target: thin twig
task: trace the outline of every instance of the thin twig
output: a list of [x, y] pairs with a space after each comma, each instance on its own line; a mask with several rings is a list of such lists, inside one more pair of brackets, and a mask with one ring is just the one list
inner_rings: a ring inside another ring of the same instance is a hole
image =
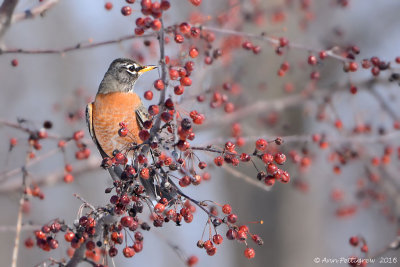
[[[73, 170], [72, 174], [76, 177], [89, 172], [97, 170], [102, 170], [99, 168], [100, 164], [100, 158], [93, 156], [81, 163], [73, 165]], [[34, 179], [34, 184], [40, 187], [45, 186], [50, 186], [58, 183], [63, 181], [64, 171], [57, 170], [53, 172], [39, 177]], [[10, 181], [0, 187], [0, 193], [12, 193], [20, 188], [20, 184], [16, 181]]]
[[[38, 131], [37, 130], [33, 130], [27, 127], [22, 126], [21, 123], [15, 123], [4, 119], [0, 119], [0, 125], [6, 126], [12, 128], [25, 132], [29, 134], [33, 134]], [[48, 133], [48, 134], [47, 138], [54, 139], [61, 139], [64, 138], [60, 136], [55, 134]]]
[[[210, 31], [221, 34], [230, 35], [236, 35], [268, 42], [270, 45], [277, 46], [279, 45], [279, 39], [275, 37], [271, 37], [266, 35], [265, 33], [259, 34], [250, 33], [238, 31], [227, 29], [217, 28], [209, 26], [201, 26], [201, 29]], [[304, 45], [290, 42], [288, 46], [290, 48], [294, 48], [310, 52], [319, 53], [322, 49], [311, 48], [311, 47]], [[334, 47], [333, 49], [326, 51], [327, 56], [345, 63], [350, 60], [335, 53], [338, 47]]]
[[[23, 224], [22, 224], [21, 227], [20, 231], [30, 231], [34, 230], [41, 229], [42, 225]], [[17, 230], [17, 226], [13, 225], [12, 226], [0, 225], [0, 232], [16, 232]]]
[[[25, 166], [26, 168], [34, 165], [52, 156], [61, 150], [59, 149], [61, 148], [55, 148], [42, 155], [39, 156], [29, 161]], [[0, 184], [7, 180], [8, 178], [16, 175], [22, 172], [22, 169], [19, 167], [14, 169], [0, 174]], [[73, 139], [66, 141], [65, 147], [72, 143], [71, 140]]]
[[375, 88], [371, 88], [371, 90], [369, 92], [374, 96], [381, 106], [383, 110], [387, 112], [388, 114], [394, 121], [398, 121], [398, 117], [395, 111], [394, 110], [378, 91]]
[[[367, 144], [372, 144], [384, 142], [394, 139], [400, 138], [400, 131], [393, 131], [380, 135], [369, 135], [353, 134], [346, 136], [335, 136], [325, 135], [324, 140], [325, 140], [332, 144], [344, 144], [348, 143]], [[313, 142], [311, 134], [303, 134], [305, 135], [300, 135], [278, 136], [283, 140], [283, 144], [292, 143], [296, 143]], [[206, 147], [210, 145], [214, 145], [226, 143], [227, 141], [236, 142], [236, 138], [216, 138], [210, 140], [206, 143], [201, 144], [196, 146], [202, 147]], [[268, 135], [270, 136], [243, 136], [243, 141], [248, 142], [252, 142], [262, 138], [268, 141], [276, 140], [276, 137]]]
[[232, 174], [232, 176], [246, 182], [247, 183], [254, 186], [259, 188], [265, 191], [270, 191], [271, 189], [271, 187], [266, 186], [263, 182], [256, 180], [256, 179], [246, 175], [241, 172], [238, 171], [231, 167], [225, 164], [221, 166], [221, 167], [231, 174]]
[[60, 1], [58, 0], [49, 0], [41, 3], [37, 6], [30, 9], [26, 10], [22, 13], [13, 14], [11, 23], [13, 23], [21, 21], [27, 19], [32, 19], [42, 14], [54, 6]]
[[[20, 237], [22, 226], [23, 207], [26, 195], [25, 190], [26, 186], [26, 182], [27, 172], [25, 168], [26, 167], [23, 167], [22, 184], [21, 188], [22, 190], [20, 199], [19, 204], [19, 208], [16, 226], [16, 234], [13, 251], [12, 256], [12, 267], [16, 267], [17, 265], [19, 247]], [[26, 164], [27, 164], [29, 160], [29, 156], [27, 154], [26, 159]]]
[[[165, 49], [164, 26], [162, 18], [160, 18], [161, 24], [161, 30], [159, 31], [158, 38], [160, 50], [160, 54], [161, 76], [161, 80], [163, 81], [164, 85], [164, 91], [163, 89], [161, 93], [160, 96], [159, 104], [162, 108], [165, 101], [167, 88], [168, 86], [166, 78], [167, 76], [167, 72], [165, 58]], [[150, 131], [151, 135], [150, 140], [152, 140], [160, 129], [161, 121], [161, 116], [159, 115], [155, 120], [154, 125]]]
[[148, 33], [150, 34], [139, 35], [130, 35], [126, 36], [116, 39], [111, 40], [92, 43], [91, 42], [82, 44], [81, 42], [76, 45], [67, 47], [59, 49], [45, 49], [27, 50], [18, 48], [16, 49], [6, 49], [0, 50], [0, 54], [60, 54], [62, 55], [73, 51], [93, 48], [108, 45], [120, 43], [124, 41], [132, 39], [154, 37], [158, 35], [155, 33]]
[[93, 205], [88, 202], [82, 197], [79, 195], [75, 193], [73, 194], [74, 196], [75, 197], [81, 201], [82, 201], [85, 206], [93, 210], [94, 211], [96, 211], [96, 209]]

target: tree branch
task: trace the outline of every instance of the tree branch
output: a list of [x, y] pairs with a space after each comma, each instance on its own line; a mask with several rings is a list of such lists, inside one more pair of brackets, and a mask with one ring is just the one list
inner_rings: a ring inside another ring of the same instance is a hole
[[15, 8], [18, 3], [18, 0], [4, 0], [1, 6], [0, 7], [0, 39], [2, 38], [5, 33], [8, 29], [11, 23], [12, 16]]
[[130, 35], [126, 36], [116, 39], [105, 41], [98, 42], [94, 43], [84, 43], [86, 44], [79, 43], [73, 46], [69, 46], [64, 48], [58, 49], [38, 49], [34, 50], [16, 49], [6, 49], [0, 50], [0, 54], [60, 54], [62, 55], [66, 53], [78, 50], [88, 49], [102, 46], [114, 44], [122, 42], [128, 40], [141, 38], [156, 37], [158, 33], [150, 33], [139, 36], [137, 35]]
[[44, 14], [47, 10], [51, 8], [59, 2], [59, 0], [49, 0], [44, 2], [33, 8], [29, 9], [22, 13], [18, 13], [13, 15], [12, 18], [11, 23], [13, 23], [21, 21], [27, 19], [32, 19], [38, 16]]

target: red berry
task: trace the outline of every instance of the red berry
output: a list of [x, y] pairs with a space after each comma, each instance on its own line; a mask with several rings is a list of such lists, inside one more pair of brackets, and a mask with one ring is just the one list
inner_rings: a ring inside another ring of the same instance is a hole
[[115, 243], [122, 244], [123, 240], [123, 234], [121, 232], [117, 232], [115, 231], [111, 233], [111, 240], [115, 242]]
[[141, 0], [141, 7], [144, 9], [150, 9], [152, 5], [152, 4], [151, 0]]
[[178, 34], [176, 34], [174, 38], [175, 42], [178, 43], [183, 43], [184, 41], [184, 37], [182, 35]]
[[223, 213], [228, 214], [230, 214], [232, 210], [231, 206], [228, 204], [224, 204], [226, 205], [223, 205], [222, 209]]
[[318, 71], [314, 71], [310, 74], [310, 78], [313, 80], [318, 80], [320, 77], [320, 73]]
[[111, 247], [108, 252], [109, 256], [111, 257], [115, 257], [118, 253], [118, 252], [117, 248], [113, 247]]
[[157, 203], [154, 207], [154, 212], [158, 213], [162, 213], [165, 209], [165, 205], [161, 203]]
[[274, 174], [278, 171], [278, 167], [274, 164], [272, 163], [270, 163], [268, 164], [266, 169], [268, 173], [272, 175]]
[[124, 0], [129, 4], [134, 4], [135, 2], [135, 0]]
[[180, 79], [180, 82], [182, 86], [191, 86], [192, 84], [192, 80], [188, 77], [184, 77]]
[[218, 245], [222, 243], [223, 241], [223, 237], [221, 235], [217, 234], [213, 236], [213, 242]]
[[160, 90], [158, 91], [164, 90], [165, 86], [163, 80], [159, 79], [155, 81], [154, 84], [155, 89]]
[[359, 238], [357, 236], [353, 236], [349, 239], [349, 243], [353, 246], [358, 246], [359, 242]]
[[196, 265], [198, 262], [198, 257], [196, 256], [190, 256], [187, 260], [187, 262], [186, 262], [189, 267]]
[[319, 52], [319, 56], [321, 60], [326, 58], [327, 56], [327, 52], [323, 50]]
[[123, 217], [122, 217], [120, 221], [122, 226], [130, 228], [128, 227], [130, 227], [134, 225], [134, 221], [133, 217], [129, 216], [125, 216]]
[[170, 69], [169, 71], [169, 75], [171, 80], [177, 80], [179, 76], [179, 74], [178, 70], [174, 69]]
[[119, 136], [124, 137], [129, 133], [127, 132], [129, 132], [127, 128], [120, 128], [118, 132]]
[[256, 149], [260, 151], [262, 151], [266, 149], [267, 145], [268, 144], [266, 140], [262, 139], [258, 139], [256, 142]]
[[282, 153], [276, 153], [274, 157], [274, 159], [276, 163], [281, 165], [282, 164], [286, 161], [286, 155]]
[[252, 50], [253, 46], [251, 42], [247, 41], [246, 41], [242, 43], [242, 47], [246, 50]]
[[9, 140], [10, 144], [10, 146], [16, 146], [18, 142], [16, 138], [10, 138], [10, 142]]
[[197, 57], [199, 53], [197, 49], [198, 48], [191, 48], [189, 52], [189, 56], [192, 58], [196, 58]]
[[125, 247], [123, 250], [123, 255], [127, 258], [133, 257], [135, 254], [135, 250], [131, 247]]
[[369, 250], [367, 245], [365, 244], [361, 247], [361, 251], [364, 253], [368, 253], [368, 249]]
[[190, 0], [191, 3], [195, 6], [199, 6], [201, 4], [202, 0]]
[[72, 174], [68, 173], [66, 174], [65, 174], [63, 179], [65, 183], [72, 183], [74, 180], [74, 176]]
[[111, 10], [113, 6], [114, 5], [110, 2], [106, 2], [105, 5], [105, 9], [107, 10]]
[[269, 153], [264, 153], [266, 154], [263, 154], [262, 158], [263, 162], [267, 164], [271, 163], [274, 159], [273, 155]]
[[11, 62], [11, 64], [13, 67], [17, 67], [19, 63], [17, 59], [13, 59]]
[[237, 233], [236, 239], [240, 241], [245, 241], [247, 238], [247, 232], [243, 231], [244, 230], [239, 230]]
[[132, 11], [131, 7], [127, 6], [123, 6], [125, 7], [122, 7], [121, 11], [122, 15], [127, 16], [131, 15]]
[[28, 248], [32, 248], [34, 246], [34, 242], [31, 237], [30, 237], [26, 239], [25, 242], [25, 246]]
[[314, 55], [310, 55], [308, 58], [308, 64], [312, 65], [316, 65], [317, 63], [317, 59]]
[[144, 29], [142, 28], [135, 28], [134, 32], [135, 32], [136, 35], [140, 35], [139, 36], [144, 34]]
[[76, 142], [77, 141], [83, 138], [84, 137], [84, 133], [81, 129], [81, 131], [77, 131], [73, 134], [73, 138]]
[[227, 113], [232, 113], [234, 111], [235, 107], [233, 103], [229, 102], [227, 103], [226, 103], [224, 107], [224, 111]]
[[189, 61], [185, 63], [185, 69], [187, 69], [189, 71], [193, 71], [194, 69], [194, 63], [193, 61]]
[[373, 67], [371, 70], [371, 72], [374, 76], [378, 76], [380, 73], [380, 71], [379, 67], [375, 67], [377, 66]]
[[231, 229], [229, 229], [226, 234], [227, 238], [227, 239], [232, 240], [236, 239], [237, 233], [235, 230]]
[[380, 59], [379, 58], [374, 56], [373, 58], [372, 56], [370, 60], [371, 62], [374, 66], [378, 66], [380, 62]]
[[68, 172], [72, 172], [72, 168], [73, 169], [71, 165], [70, 164], [66, 164], [65, 167], [65, 171]]
[[152, 100], [153, 98], [153, 92], [149, 90], [144, 93], [144, 98], [147, 100]]
[[148, 140], [150, 137], [150, 133], [146, 130], [141, 130], [139, 133], [139, 137], [143, 142]]
[[238, 218], [236, 214], [229, 214], [227, 218], [228, 220], [228, 222], [232, 223], [236, 223]]
[[162, 0], [164, 1], [161, 1], [160, 8], [165, 11], [169, 9], [170, 7], [170, 2], [166, 0]]
[[174, 93], [177, 95], [182, 95], [184, 92], [184, 87], [180, 85], [178, 85], [174, 87]]
[[159, 112], [159, 106], [157, 105], [151, 105], [150, 107], [149, 105], [148, 111], [150, 115], [154, 116], [158, 114]]
[[148, 168], [145, 168], [141, 169], [140, 173], [140, 177], [144, 179], [149, 179], [150, 175], [149, 173], [149, 169]]
[[352, 94], [356, 94], [358, 90], [358, 88], [356, 86], [352, 85], [351, 84], [350, 91]]
[[349, 70], [352, 72], [353, 72], [357, 71], [358, 67], [358, 66], [357, 62], [350, 62], [348, 68], [349, 66]]
[[214, 159], [214, 163], [218, 166], [222, 166], [224, 161], [223, 157], [221, 156], [219, 156]]
[[285, 72], [289, 70], [290, 66], [290, 64], [286, 61], [285, 61], [281, 64], [280, 69], [281, 70]]
[[182, 34], [189, 34], [191, 31], [191, 27], [188, 23], [184, 22], [179, 25], [179, 30], [180, 30]]
[[229, 151], [230, 152], [236, 151], [235, 150], [235, 144], [229, 141], [225, 143], [225, 149]]
[[284, 37], [280, 37], [279, 40], [279, 45], [282, 47], [287, 46], [289, 42], [289, 41], [288, 39]]
[[64, 237], [67, 242], [71, 242], [75, 236], [76, 235], [72, 232], [71, 231], [67, 232], [64, 236]]
[[255, 256], [255, 252], [253, 248], [246, 248], [244, 252], [245, 257], [249, 259], [254, 258]]
[[154, 19], [151, 23], [151, 28], [155, 31], [159, 31], [161, 29], [162, 25], [161, 21], [158, 19]]
[[252, 50], [254, 54], [259, 54], [261, 51], [261, 47], [259, 46], [253, 46]]

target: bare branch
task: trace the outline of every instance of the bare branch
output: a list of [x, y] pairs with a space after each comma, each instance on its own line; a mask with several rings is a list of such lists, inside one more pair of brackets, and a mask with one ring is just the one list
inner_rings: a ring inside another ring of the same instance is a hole
[[[13, 251], [12, 256], [12, 267], [17, 267], [18, 254], [19, 250], [20, 237], [22, 226], [23, 207], [26, 195], [25, 191], [26, 183], [27, 171], [26, 173], [25, 167], [23, 167], [22, 180], [22, 184], [21, 188], [22, 190], [20, 199], [19, 204], [19, 208], [16, 226], [16, 234]], [[26, 158], [26, 163], [28, 163], [29, 159], [28, 155]]]
[[[87, 173], [91, 171], [100, 170], [99, 165], [100, 167], [100, 160], [96, 157], [91, 157], [83, 163], [77, 166], [73, 166], [73, 175], [76, 176]], [[57, 183], [63, 180], [63, 171], [56, 171], [38, 178], [34, 181], [36, 185], [41, 186], [49, 186]], [[14, 181], [3, 185], [0, 188], [0, 193], [8, 193], [13, 192], [20, 189], [20, 182]], [[19, 171], [21, 170], [17, 169]]]
[[[19, 230], [24, 231], [31, 231], [39, 229], [41, 229], [42, 226], [40, 225], [22, 224], [21, 229]], [[15, 232], [17, 231], [17, 227], [15, 226], [0, 226], [0, 232]]]
[[[266, 33], [258, 34], [250, 33], [232, 30], [228, 29], [224, 29], [207, 26], [200, 26], [204, 30], [208, 30], [216, 33], [228, 35], [236, 35], [259, 40], [265, 41], [269, 44], [275, 46], [279, 46], [279, 39], [275, 37], [271, 37], [265, 34]], [[311, 48], [311, 47], [302, 44], [296, 43], [289, 43], [289, 48], [295, 48], [301, 50], [305, 50], [309, 52], [319, 53], [322, 49]], [[328, 57], [338, 60], [342, 62], [348, 62], [348, 59], [335, 53], [338, 48], [339, 47], [335, 47], [331, 49], [326, 51], [325, 51]]]
[[156, 37], [158, 33], [151, 33], [138, 36], [140, 35], [130, 35], [126, 36], [116, 39], [106, 41], [91, 43], [93, 42], [85, 43], [79, 43], [73, 46], [69, 46], [64, 48], [58, 49], [38, 49], [34, 50], [16, 49], [5, 49], [0, 51], [0, 54], [59, 54], [63, 55], [69, 52], [80, 50], [88, 49], [102, 46], [120, 43], [124, 41], [129, 40], [141, 38]]
[[49, 0], [44, 2], [43, 2], [37, 6], [31, 9], [29, 9], [22, 13], [18, 13], [13, 15], [12, 18], [11, 23], [13, 23], [21, 21], [27, 19], [32, 19], [40, 15], [41, 16], [42, 15], [49, 9], [56, 5], [59, 1], [60, 0]]
[[5, 33], [8, 29], [11, 23], [12, 16], [15, 8], [18, 3], [18, 0], [4, 0], [1, 6], [0, 7], [0, 39], [2, 38]]

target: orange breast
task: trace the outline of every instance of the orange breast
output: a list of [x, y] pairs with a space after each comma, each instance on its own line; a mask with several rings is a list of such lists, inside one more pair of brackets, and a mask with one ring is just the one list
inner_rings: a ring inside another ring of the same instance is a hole
[[[99, 94], [97, 95], [93, 104], [92, 119], [94, 133], [99, 144], [104, 151], [108, 156], [112, 156], [113, 151], [117, 149], [121, 151], [125, 149], [129, 143], [135, 142], [136, 143], [142, 143], [138, 136], [141, 127], [137, 123], [135, 110], [141, 105], [141, 101], [137, 94], [133, 93], [129, 93], [115, 92], [117, 93]], [[120, 128], [119, 123], [121, 122], [125, 122], [129, 131], [128, 135], [124, 137], [119, 136], [118, 132]]]

